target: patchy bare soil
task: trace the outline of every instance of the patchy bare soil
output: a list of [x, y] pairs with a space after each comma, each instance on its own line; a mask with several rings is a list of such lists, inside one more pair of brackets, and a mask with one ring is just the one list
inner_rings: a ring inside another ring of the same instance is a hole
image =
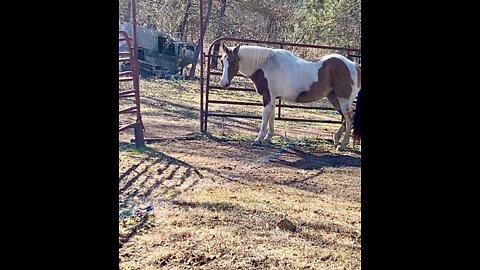
[[[361, 151], [334, 152], [330, 137], [336, 126], [305, 123], [276, 122], [277, 135], [270, 146], [249, 146], [256, 134], [261, 120], [211, 118], [208, 135], [198, 134], [198, 83], [160, 81], [141, 81], [143, 119], [146, 129], [146, 137], [173, 137], [191, 135], [190, 139], [170, 140], [148, 145], [142, 149], [135, 149], [129, 141], [133, 136], [131, 130], [120, 134], [119, 186], [120, 212], [120, 269], [360, 269], [361, 238], [360, 189]], [[224, 108], [217, 106], [215, 110], [230, 109], [259, 115], [262, 107], [244, 108]], [[288, 117], [317, 117], [313, 111], [301, 112], [293, 111]], [[287, 219], [296, 227], [293, 231], [277, 226], [281, 219]], [[251, 96], [237, 97], [245, 100], [260, 101], [260, 96]], [[319, 117], [337, 119], [338, 115], [326, 113]], [[123, 115], [121, 121], [129, 121]]]

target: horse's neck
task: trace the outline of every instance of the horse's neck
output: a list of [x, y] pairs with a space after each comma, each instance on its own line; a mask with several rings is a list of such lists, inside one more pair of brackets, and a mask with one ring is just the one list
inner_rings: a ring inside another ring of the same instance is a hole
[[239, 71], [245, 75], [250, 76], [257, 70], [263, 66], [263, 65], [274, 52], [273, 49], [258, 47], [242, 46], [239, 51], [240, 62], [239, 63]]

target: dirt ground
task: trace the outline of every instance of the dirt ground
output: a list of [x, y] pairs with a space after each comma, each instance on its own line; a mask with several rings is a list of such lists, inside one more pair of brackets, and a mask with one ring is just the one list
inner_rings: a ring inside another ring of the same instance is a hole
[[[187, 139], [175, 139], [149, 144], [143, 149], [136, 149], [129, 140], [133, 138], [132, 131], [120, 133], [119, 163], [120, 269], [360, 269], [361, 237], [360, 193], [361, 155], [360, 149], [338, 152], [334, 151], [330, 138], [336, 126], [306, 123], [276, 122], [277, 135], [270, 146], [251, 146], [250, 142], [255, 138], [260, 123], [259, 119], [211, 119], [208, 135], [199, 134], [198, 107], [199, 97], [198, 82], [141, 81], [142, 111], [146, 137], [178, 137], [188, 135]], [[301, 112], [291, 110], [289, 117], [297, 117], [339, 119], [338, 115], [313, 111]], [[212, 110], [237, 110], [246, 113], [259, 114], [262, 107], [240, 108], [218, 106]], [[260, 96], [239, 96], [240, 100], [261, 101]], [[295, 228], [278, 225], [281, 219], [289, 220]], [[217, 99], [233, 96], [230, 94], [218, 93]], [[121, 121], [128, 122], [128, 117], [121, 116]]]

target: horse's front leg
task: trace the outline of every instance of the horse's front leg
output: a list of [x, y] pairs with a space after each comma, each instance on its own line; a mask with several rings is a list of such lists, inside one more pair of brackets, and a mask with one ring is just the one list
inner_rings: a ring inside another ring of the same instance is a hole
[[270, 141], [274, 134], [274, 130], [275, 112], [275, 106], [273, 103], [272, 108], [272, 110], [270, 114], [268, 125], [268, 131], [266, 136], [264, 140], [265, 143], [270, 143]]
[[270, 119], [271, 114], [273, 114], [273, 110], [272, 109], [274, 104], [273, 102], [269, 102], [268, 104], [264, 106], [262, 116], [262, 121], [259, 133], [257, 137], [252, 144], [253, 145], [258, 145], [262, 143], [263, 143], [266, 133], [267, 125]]

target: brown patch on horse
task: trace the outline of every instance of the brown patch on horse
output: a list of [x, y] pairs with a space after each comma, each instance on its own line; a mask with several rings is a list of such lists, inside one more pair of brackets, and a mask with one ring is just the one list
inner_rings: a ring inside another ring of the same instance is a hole
[[341, 113], [340, 103], [337, 97], [334, 92], [330, 92], [327, 96], [328, 99], [332, 104], [337, 111], [343, 116], [342, 111]]
[[297, 102], [304, 103], [316, 101], [323, 97], [327, 96], [332, 89], [336, 97], [349, 98], [351, 94], [353, 81], [349, 70], [345, 63], [341, 60], [336, 58], [329, 58], [323, 62], [322, 66], [318, 69], [318, 80], [312, 83], [309, 89], [300, 93], [295, 100]]
[[263, 96], [263, 105], [265, 106], [269, 104], [271, 100], [271, 99], [268, 87], [268, 83], [264, 75], [264, 73], [262, 69], [258, 69], [249, 77], [253, 82], [255, 86], [256, 92]]
[[337, 112], [341, 115], [342, 119], [341, 120], [342, 124], [345, 124], [345, 118], [341, 110], [340, 103], [334, 92], [330, 92], [327, 96], [328, 99], [332, 104]]
[[239, 59], [240, 61], [238, 54], [240, 46], [235, 47], [233, 50], [229, 50], [227, 46], [223, 43], [223, 48], [224, 52], [221, 59], [223, 60], [226, 57], [229, 64], [228, 71], [228, 82], [230, 83], [234, 76], [238, 73], [239, 67]]

